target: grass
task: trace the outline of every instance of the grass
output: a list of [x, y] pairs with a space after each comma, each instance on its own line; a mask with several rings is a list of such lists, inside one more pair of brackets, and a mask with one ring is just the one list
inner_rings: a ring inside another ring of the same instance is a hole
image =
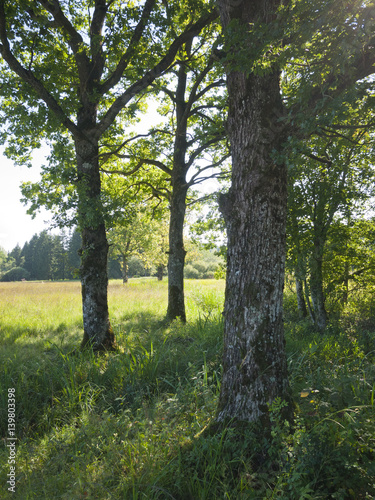
[[[1, 435], [7, 437], [7, 390], [15, 387], [17, 423], [16, 493], [8, 493], [6, 487], [9, 451], [4, 445], [0, 452], [1, 473], [0, 498], [33, 499], [163, 499], [194, 500], [283, 498], [289, 500], [307, 498], [365, 499], [375, 497], [374, 331], [362, 330], [354, 314], [347, 310], [344, 326], [338, 324], [322, 336], [313, 332], [309, 324], [296, 321], [286, 307], [286, 328], [289, 371], [296, 408], [295, 426], [291, 430], [280, 418], [282, 402], [277, 400], [271, 408], [275, 424], [271, 443], [260, 442], [256, 429], [244, 430], [240, 438], [229, 428], [213, 435], [203, 432], [214, 416], [220, 387], [221, 373], [223, 281], [186, 281], [188, 325], [175, 322], [167, 327], [163, 322], [167, 298], [166, 283], [153, 280], [131, 280], [126, 286], [114, 280], [109, 287], [110, 314], [120, 350], [104, 355], [74, 351], [82, 337], [79, 283], [0, 283], [0, 384], [1, 388], [0, 419]], [[259, 468], [251, 458], [259, 455], [267, 446], [270, 459]]]

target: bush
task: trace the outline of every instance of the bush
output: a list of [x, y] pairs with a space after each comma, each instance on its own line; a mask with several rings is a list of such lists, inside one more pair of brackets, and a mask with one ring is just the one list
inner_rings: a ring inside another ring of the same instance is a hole
[[144, 276], [145, 274], [145, 268], [142, 262], [138, 257], [134, 256], [133, 256], [129, 259], [128, 264], [128, 276], [131, 277], [137, 277]]
[[28, 271], [21, 267], [14, 267], [7, 272], [1, 277], [0, 281], [5, 282], [20, 281], [24, 279], [28, 279], [30, 278], [30, 274]]
[[199, 272], [199, 276], [202, 276], [207, 271], [207, 267], [206, 263], [202, 261], [198, 261], [193, 263], [193, 267]]
[[184, 277], [187, 279], [199, 279], [200, 274], [198, 270], [194, 267], [191, 265], [189, 264], [185, 266], [184, 271]]
[[188, 279], [215, 279], [215, 273], [218, 268], [219, 264], [212, 262], [208, 264], [202, 261], [197, 261], [199, 262], [194, 262], [185, 266], [184, 273], [184, 277]]

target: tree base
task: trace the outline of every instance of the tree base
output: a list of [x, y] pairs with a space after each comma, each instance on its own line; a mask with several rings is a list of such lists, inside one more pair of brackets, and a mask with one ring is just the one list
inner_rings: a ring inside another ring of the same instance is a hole
[[89, 338], [89, 337], [85, 331], [81, 344], [80, 349], [83, 350], [87, 349], [91, 349], [95, 352], [110, 352], [117, 351], [118, 349], [114, 333], [111, 326], [106, 334], [106, 335], [103, 341], [97, 344], [94, 339]]

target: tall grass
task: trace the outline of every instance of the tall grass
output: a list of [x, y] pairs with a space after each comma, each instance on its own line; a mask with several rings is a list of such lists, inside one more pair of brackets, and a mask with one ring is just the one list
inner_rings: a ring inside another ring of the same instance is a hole
[[[290, 429], [280, 419], [282, 402], [276, 401], [271, 409], [275, 424], [271, 442], [261, 442], [256, 429], [246, 429], [240, 437], [229, 428], [215, 434], [205, 432], [215, 413], [221, 378], [222, 316], [224, 285], [222, 281], [186, 281], [188, 323], [184, 325], [177, 321], [169, 325], [164, 322], [167, 297], [166, 283], [153, 280], [131, 280], [126, 286], [114, 280], [109, 287], [110, 314], [119, 346], [118, 352], [101, 355], [76, 350], [82, 336], [79, 283], [0, 283], [0, 383], [1, 391], [0, 424], [3, 437], [7, 435], [7, 389], [15, 386], [17, 423], [16, 494], [7, 493], [8, 449], [1, 448], [0, 498], [36, 499], [225, 499], [280, 498], [289, 499], [314, 498], [371, 498], [375, 495], [374, 352], [364, 347], [361, 332], [338, 327], [323, 336], [315, 334], [307, 323], [286, 323], [288, 356], [291, 383], [296, 406], [295, 428]], [[259, 459], [266, 447], [268, 459], [259, 467]]]

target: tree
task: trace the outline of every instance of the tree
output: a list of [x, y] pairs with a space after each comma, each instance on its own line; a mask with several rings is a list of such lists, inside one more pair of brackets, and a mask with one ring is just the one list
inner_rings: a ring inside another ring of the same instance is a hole
[[[213, 49], [218, 43], [217, 25], [208, 25], [196, 39], [192, 39], [180, 48], [173, 68], [154, 85], [156, 96], [161, 103], [158, 110], [164, 118], [164, 123], [151, 129], [146, 137], [129, 138], [124, 144], [123, 160], [129, 160], [125, 166], [105, 170], [106, 173], [129, 175], [136, 173], [129, 183], [148, 186], [154, 196], [168, 199], [170, 212], [168, 264], [168, 304], [166, 317], [170, 320], [178, 318], [186, 322], [184, 291], [184, 269], [186, 252], [183, 235], [187, 205], [193, 203], [195, 198], [191, 191], [194, 186], [207, 180], [224, 174], [226, 165], [225, 160], [228, 156], [224, 123], [226, 114], [225, 78]], [[161, 171], [162, 175], [143, 175], [151, 165]]]
[[38, 239], [38, 234], [34, 234], [30, 241], [25, 243], [22, 249], [22, 256], [24, 259], [24, 265], [23, 267], [29, 272], [31, 279], [35, 279], [34, 276], [35, 275], [33, 263], [34, 251], [34, 249]]
[[[287, 190], [286, 159], [288, 151], [287, 140], [307, 138], [316, 128], [323, 110], [325, 125], [329, 116], [333, 119], [343, 102], [355, 102], [353, 92], [369, 85], [361, 80], [374, 73], [373, 7], [371, 2], [356, 1], [344, 4], [336, 0], [322, 0], [318, 2], [275, 2], [271, 0], [221, 0], [219, 6], [225, 39], [223, 60], [226, 67], [229, 102], [228, 130], [233, 160], [232, 183], [229, 193], [221, 198], [221, 209], [227, 222], [228, 242], [228, 263], [225, 307], [223, 380], [217, 417], [218, 422], [230, 419], [250, 421], [262, 419], [267, 421], [268, 403], [279, 397], [288, 402], [289, 396], [282, 327], [282, 295], [285, 253], [285, 231]], [[294, 69], [294, 90], [282, 99], [280, 91], [281, 69], [287, 78], [289, 69]]]
[[153, 266], [165, 266], [166, 262], [166, 243], [164, 239], [166, 231], [165, 219], [158, 220], [150, 207], [135, 204], [135, 206], [131, 214], [120, 224], [110, 229], [108, 237], [111, 247], [111, 255], [115, 258], [120, 258], [120, 264], [122, 275], [123, 283], [128, 283], [128, 271], [129, 261], [131, 257], [138, 257], [143, 264], [149, 268]]
[[[326, 294], [324, 289], [323, 270], [327, 242], [330, 236], [331, 227], [341, 221], [347, 222], [351, 218], [355, 219], [371, 193], [371, 186], [374, 181], [374, 171], [372, 165], [371, 130], [363, 120], [369, 120], [369, 113], [364, 114], [359, 105], [356, 110], [350, 110], [349, 118], [344, 119], [344, 113], [336, 114], [337, 124], [348, 128], [345, 132], [327, 128], [318, 128], [317, 133], [309, 140], [305, 140], [302, 147], [296, 149], [294, 154], [289, 155], [290, 186], [289, 193], [289, 222], [288, 226], [289, 242], [289, 254], [296, 277], [299, 302], [302, 311], [304, 301], [308, 306], [314, 323], [320, 331], [324, 330], [329, 320], [325, 304]], [[308, 292], [305, 302], [301, 294], [303, 281]], [[310, 284], [307, 288], [307, 278]], [[312, 309], [310, 306], [311, 295]]]
[[[54, 158], [50, 163], [56, 174], [67, 166], [69, 181], [75, 186], [77, 219], [82, 236], [81, 273], [84, 335], [82, 346], [89, 344], [96, 349], [114, 348], [115, 340], [109, 319], [107, 295], [107, 263], [108, 245], [105, 226], [106, 212], [101, 198], [100, 155], [101, 141], [122, 132], [119, 118], [126, 120], [135, 110], [134, 97], [142, 94], [153, 81], [170, 67], [179, 48], [194, 36], [217, 15], [206, 11], [209, 6], [203, 3], [201, 16], [197, 20], [196, 9], [184, 9], [186, 22], [182, 22], [179, 5], [157, 7], [155, 0], [146, 0], [143, 6], [105, 0], [64, 2], [57, 0], [41, 0], [31, 3], [27, 0], [16, 3], [2, 0], [0, 4], [0, 52], [3, 58], [1, 94], [4, 106], [3, 111], [9, 121], [8, 128], [2, 139], [8, 141], [7, 153], [18, 161], [25, 161], [31, 148], [39, 147], [42, 136], [49, 140]], [[64, 160], [59, 168], [57, 159]]]
[[2, 275], [0, 281], [4, 282], [19, 281], [25, 280], [29, 279], [29, 274], [24, 268], [20, 267], [14, 267]]
[[7, 253], [1, 246], [0, 248], [0, 273], [4, 273], [15, 267], [18, 267], [19, 265], [16, 260], [11, 254], [13, 253], [11, 252]]
[[51, 236], [45, 230], [40, 233], [37, 239], [33, 251], [33, 261], [32, 267], [33, 271], [31, 277], [32, 279], [43, 280], [52, 280], [52, 262], [53, 240]]
[[16, 268], [17, 267], [22, 267], [24, 260], [22, 256], [22, 250], [18, 243], [16, 246], [16, 247], [13, 248], [11, 252], [9, 252], [8, 257], [10, 257], [14, 259]]
[[[266, 41], [261, 35], [275, 19], [279, 3], [273, 0], [241, 1], [223, 0], [218, 4], [225, 37], [225, 59], [229, 104], [228, 130], [232, 156], [232, 182], [228, 194], [221, 196], [220, 207], [226, 222], [228, 238], [227, 273], [224, 315], [224, 339], [223, 376], [216, 420], [220, 423], [232, 420], [251, 422], [261, 420], [269, 428], [268, 405], [278, 398], [289, 403], [290, 399], [283, 327], [282, 305], [285, 253], [285, 235], [287, 199], [287, 171], [283, 155], [283, 145], [287, 138], [285, 129], [280, 122], [285, 113], [280, 91], [280, 66], [272, 60], [266, 70], [260, 71], [256, 64]], [[291, 415], [290, 405], [285, 414]]]

